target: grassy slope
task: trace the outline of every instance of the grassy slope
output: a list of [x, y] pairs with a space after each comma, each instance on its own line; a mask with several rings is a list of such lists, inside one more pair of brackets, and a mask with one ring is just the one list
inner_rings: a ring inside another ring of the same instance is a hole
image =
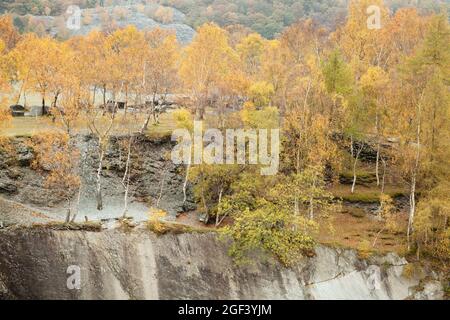
[[[58, 128], [52, 122], [50, 117], [14, 117], [7, 127], [0, 131], [0, 135], [11, 137], [18, 136], [31, 136], [40, 132], [52, 130], [56, 130]], [[171, 134], [172, 130], [175, 129], [175, 122], [171, 113], [167, 113], [160, 116], [160, 123], [156, 125], [150, 123], [148, 127], [147, 134], [151, 136], [155, 136]], [[134, 130], [139, 130], [145, 119], [137, 119], [141, 120], [136, 123]], [[77, 129], [81, 132], [88, 132], [87, 127], [80, 127]], [[118, 126], [113, 133], [120, 131]]]

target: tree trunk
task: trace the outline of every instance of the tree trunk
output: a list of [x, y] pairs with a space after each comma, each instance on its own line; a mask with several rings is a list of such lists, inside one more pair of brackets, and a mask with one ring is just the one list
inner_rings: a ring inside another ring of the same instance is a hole
[[380, 146], [381, 144], [379, 140], [378, 141], [377, 146], [376, 163], [376, 174], [377, 186], [380, 186], [379, 168], [380, 152]]
[[123, 211], [122, 218], [126, 218], [127, 213], [128, 209], [128, 203], [129, 185], [129, 178], [128, 176], [126, 183], [124, 187], [125, 191], [124, 196], [124, 207]]
[[202, 185], [201, 194], [202, 201], [204, 205], [205, 215], [205, 219], [204, 223], [207, 224], [208, 224], [209, 220], [209, 212], [205, 197], [204, 193], [204, 189]]
[[106, 85], [103, 85], [103, 93], [102, 91], [103, 97], [103, 107], [106, 108]]
[[81, 183], [78, 191], [78, 194], [76, 210], [71, 220], [71, 222], [75, 222], [77, 216], [79, 212], [79, 208], [81, 197], [82, 190], [82, 186]]
[[220, 222], [219, 221], [220, 210], [219, 210], [222, 198], [223, 191], [223, 187], [221, 187], [219, 194], [218, 204], [218, 208], [216, 216], [216, 221], [215, 225], [216, 229], [218, 227]]
[[[294, 192], [294, 214], [297, 216], [301, 215], [300, 214], [300, 209], [299, 202], [298, 191]], [[300, 148], [297, 148], [296, 153], [296, 173], [297, 175], [300, 174], [301, 170], [300, 163]], [[303, 120], [306, 114], [306, 99], [308, 98], [305, 98], [304, 105], [304, 111]], [[300, 140], [302, 136], [302, 135], [301, 131], [300, 134]]]
[[[310, 197], [309, 206], [309, 216], [310, 220], [314, 220], [314, 198], [312, 194]], [[315, 189], [316, 182], [314, 177], [312, 188]], [[313, 190], [310, 192], [313, 194]]]
[[[353, 194], [355, 189], [357, 177], [356, 172], [357, 165], [359, 158], [360, 155], [364, 147], [364, 143], [361, 142], [361, 144], [357, 151], [354, 157], [353, 170], [353, 180], [352, 184], [351, 193]], [[351, 145], [352, 143], [351, 149], [352, 157], [354, 154], [353, 139], [353, 135], [351, 138]]]
[[355, 188], [357, 179], [356, 172], [357, 159], [354, 160], [353, 169], [353, 179], [352, 183], [351, 192], [353, 195]]
[[96, 96], [97, 86], [94, 86], [93, 92], [93, 96], [92, 105], [95, 106], [96, 98]]
[[354, 148], [353, 139], [353, 135], [351, 135], [350, 138], [350, 145], [351, 143], [350, 148], [352, 158], [354, 158]]
[[314, 201], [313, 197], [310, 197], [309, 210], [309, 219], [312, 220], [314, 219]]
[[128, 144], [127, 156], [125, 172], [122, 180], [122, 184], [124, 188], [124, 201], [123, 218], [126, 218], [126, 216], [128, 209], [128, 199], [130, 180], [130, 175], [131, 155], [131, 151], [134, 138], [130, 133]]
[[384, 225], [383, 227], [377, 234], [373, 242], [372, 247], [375, 247], [378, 239], [381, 233], [384, 231], [385, 227]]
[[203, 94], [202, 95], [198, 100], [197, 98], [196, 111], [196, 120], [202, 121], [203, 119], [204, 121], [204, 115], [205, 111], [206, 103], [208, 99], [207, 97], [207, 93]]
[[67, 208], [66, 218], [65, 219], [65, 223], [69, 223], [71, 221], [70, 217], [71, 219], [71, 212], [70, 208]]
[[379, 120], [378, 107], [378, 103], [376, 113], [375, 123], [377, 143], [376, 165], [376, 174], [377, 186], [381, 185], [380, 184], [379, 171], [379, 167], [380, 149], [381, 144], [380, 139]]
[[42, 97], [42, 114], [43, 116], [46, 115], [45, 104], [45, 93]]
[[126, 118], [128, 107], [128, 85], [126, 85], [125, 88], [125, 100], [124, 111], [124, 115]]
[[411, 248], [410, 245], [411, 235], [413, 231], [413, 228], [414, 220], [416, 203], [415, 199], [416, 183], [416, 173], [414, 172], [411, 180], [410, 199], [410, 206], [408, 224], [407, 232], [407, 236], [408, 250], [412, 249]]
[[55, 94], [53, 104], [52, 102], [52, 107], [56, 107], [57, 105], [57, 101], [59, 96], [59, 92]]
[[[54, 99], [51, 106], [51, 109], [56, 108], [57, 108], [57, 101], [59, 96], [59, 92], [55, 94]], [[52, 113], [52, 122], [55, 123], [56, 121], [56, 117], [54, 113]]]
[[183, 209], [187, 199], [187, 186], [189, 174], [191, 163], [189, 162], [186, 167], [186, 173], [183, 185], [183, 201], [182, 205]]
[[385, 184], [386, 168], [386, 161], [382, 156], [381, 158], [383, 165], [383, 172], [381, 186], [381, 193], [384, 193], [385, 188]]
[[416, 183], [417, 175], [419, 167], [420, 159], [421, 127], [421, 101], [423, 96], [423, 92], [418, 105], [418, 118], [416, 135], [416, 139], [417, 147], [414, 165], [411, 176], [410, 199], [410, 209], [408, 222], [407, 235], [408, 250], [410, 250], [411, 239], [411, 235], [413, 231], [413, 229], [416, 207]]
[[25, 81], [23, 81], [19, 90], [19, 92], [16, 102], [16, 104], [19, 104], [23, 89], [24, 89], [25, 85]]
[[67, 201], [68, 206], [66, 216], [65, 223], [69, 223], [71, 220], [71, 204], [70, 197]]
[[157, 202], [156, 201], [156, 206], [158, 209], [160, 201], [162, 197], [164, 189], [164, 185], [166, 176], [166, 170], [165, 168], [162, 174], [162, 177], [161, 182], [160, 191]]
[[148, 125], [151, 117], [151, 114], [148, 114], [144, 123], [142, 127], [141, 128], [140, 133], [143, 134], [144, 134], [147, 129], [148, 129]]
[[97, 210], [103, 210], [102, 192], [101, 189], [102, 186], [101, 181], [101, 175], [103, 167], [103, 163], [104, 153], [103, 147], [99, 141], [100, 145], [99, 148], [101, 149], [99, 152], [99, 162], [97, 171], [96, 182], [96, 194], [97, 206]]

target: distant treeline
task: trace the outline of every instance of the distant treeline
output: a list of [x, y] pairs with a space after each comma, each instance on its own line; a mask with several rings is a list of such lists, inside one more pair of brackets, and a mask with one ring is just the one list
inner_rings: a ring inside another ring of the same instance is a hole
[[[347, 12], [348, 0], [225, 0], [87, 0], [5, 0], [0, 3], [0, 13], [6, 11], [20, 15], [30, 14], [37, 15], [50, 15], [55, 16], [63, 14], [69, 5], [77, 5], [83, 8], [92, 8], [98, 6], [108, 6], [117, 5], [155, 3], [176, 8], [186, 14], [186, 22], [193, 27], [197, 27], [206, 22], [214, 22], [223, 27], [235, 25], [242, 25], [251, 30], [259, 33], [266, 38], [272, 39], [282, 32], [284, 28], [303, 18], [312, 18], [321, 25], [334, 29], [338, 23], [344, 22]], [[398, 8], [412, 6], [419, 8], [422, 13], [427, 13], [440, 10], [443, 5], [449, 5], [450, 0], [386, 0], [385, 2], [394, 13]], [[22, 30], [22, 19], [15, 19], [16, 26]]]

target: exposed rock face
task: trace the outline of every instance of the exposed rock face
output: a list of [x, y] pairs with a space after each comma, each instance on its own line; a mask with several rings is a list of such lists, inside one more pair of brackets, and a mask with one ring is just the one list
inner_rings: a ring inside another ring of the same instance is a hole
[[[179, 213], [195, 209], [192, 188], [189, 182], [187, 193], [187, 201], [183, 208], [183, 184], [184, 180], [183, 167], [175, 164], [170, 160], [170, 153], [173, 147], [169, 136], [158, 139], [151, 138], [141, 135], [136, 138], [131, 164], [131, 178], [130, 193], [133, 199], [164, 210], [173, 216]], [[120, 152], [118, 145], [122, 139], [127, 139], [127, 137], [112, 137], [104, 160], [103, 181], [103, 192], [107, 203], [117, 197], [121, 203], [124, 191], [120, 184], [125, 168], [126, 155]], [[95, 174], [98, 161], [95, 146], [97, 141], [86, 136], [85, 141], [80, 142], [79, 149], [83, 150], [92, 149], [86, 153], [86, 167], [83, 171], [86, 188], [84, 193], [87, 198], [95, 192]], [[145, 220], [149, 217], [144, 213]]]
[[[41, 174], [31, 169], [31, 164], [34, 158], [32, 150], [28, 145], [29, 138], [14, 138], [6, 150], [0, 150], [0, 196], [6, 197], [11, 200], [21, 203], [39, 207], [48, 206], [53, 206], [61, 202], [62, 200], [59, 194], [55, 192], [51, 192], [45, 188], [45, 177]], [[0, 210], [0, 221], [2, 212]]]
[[[420, 282], [416, 279], [405, 279], [401, 273], [407, 261], [393, 254], [368, 260], [360, 260], [354, 251], [320, 246], [316, 248], [316, 257], [304, 258], [292, 269], [283, 268], [278, 262], [268, 260], [249, 266], [236, 267], [227, 254], [226, 245], [216, 239], [215, 234], [187, 234], [158, 236], [144, 229], [136, 229], [130, 232], [111, 230], [99, 232], [69, 231], [55, 231], [40, 229], [8, 229], [0, 232], [0, 298], [35, 299], [404, 299], [412, 294], [411, 289]], [[68, 266], [79, 266], [81, 279], [80, 289], [68, 289], [67, 280], [71, 275], [67, 273]]]
[[[145, 136], [138, 136], [133, 154], [131, 166], [130, 203], [130, 215], [137, 220], [147, 220], [149, 207], [157, 207], [166, 211], [173, 217], [178, 213], [195, 209], [192, 189], [189, 183], [187, 190], [187, 202], [183, 205], [183, 185], [184, 179], [183, 166], [175, 165], [170, 159], [170, 152], [172, 148], [170, 136], [159, 139], [151, 139]], [[34, 158], [33, 152], [28, 146], [28, 138], [13, 138], [11, 142], [10, 151], [0, 150], [0, 196], [45, 214], [54, 220], [63, 220], [65, 216], [65, 211], [66, 202], [64, 193], [59, 190], [48, 189], [45, 183], [46, 179], [44, 170], [39, 171], [32, 169], [30, 165]], [[88, 135], [79, 135], [77, 139], [77, 146], [80, 151], [80, 174], [82, 178], [82, 194], [79, 211], [79, 219], [84, 219], [85, 215], [91, 220], [107, 219], [120, 217], [122, 212], [124, 190], [121, 183], [125, 168], [126, 154], [120, 152], [119, 141], [127, 137], [112, 137], [107, 150], [103, 164], [102, 179], [102, 190], [105, 210], [97, 211], [95, 202], [96, 176], [98, 165], [97, 140]], [[8, 215], [8, 224], [14, 224], [13, 214], [3, 210], [0, 202], [0, 221], [5, 220], [4, 216]], [[77, 194], [74, 194], [72, 203], [76, 204]], [[20, 220], [15, 223], [24, 223]]]
[[[81, 16], [90, 16], [88, 24], [86, 19], [81, 24], [79, 29], [71, 30], [63, 27], [63, 30], [73, 36], [85, 35], [94, 30], [101, 30], [104, 24], [105, 15], [107, 16], [110, 23], [114, 20], [114, 24], [118, 27], [125, 27], [129, 25], [134, 25], [137, 29], [147, 31], [158, 27], [159, 28], [174, 31], [180, 44], [187, 44], [191, 42], [196, 33], [193, 28], [186, 24], [184, 14], [175, 8], [169, 8], [172, 12], [172, 21], [169, 23], [160, 23], [151, 18], [152, 15], [148, 12], [154, 12], [158, 9], [159, 5], [152, 3], [144, 4], [140, 3], [139, 6], [135, 4], [108, 6], [98, 9], [94, 8], [88, 9], [81, 9]], [[61, 27], [57, 25], [58, 20], [67, 21], [63, 17], [43, 16], [31, 16], [36, 20], [45, 25], [48, 32], [53, 35], [57, 35], [61, 31]], [[125, 13], [123, 14], [117, 14], [118, 11]]]
[[425, 283], [423, 288], [421, 288], [422, 290], [416, 291], [412, 297], [412, 298], [418, 300], [440, 300], [444, 298], [444, 294], [443, 290], [442, 285], [439, 281], [433, 280], [430, 281]]

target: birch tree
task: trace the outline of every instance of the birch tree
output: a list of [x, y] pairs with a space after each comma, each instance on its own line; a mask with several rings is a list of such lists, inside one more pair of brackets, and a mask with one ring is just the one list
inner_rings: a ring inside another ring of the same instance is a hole
[[443, 14], [433, 18], [423, 44], [414, 56], [407, 60], [401, 69], [404, 81], [401, 89], [406, 92], [402, 104], [411, 108], [403, 111], [404, 122], [406, 127], [402, 131], [402, 136], [405, 148], [410, 150], [404, 158], [405, 168], [410, 186], [410, 206], [407, 233], [408, 247], [411, 248], [411, 236], [414, 230], [414, 223], [417, 207], [417, 185], [430, 188], [440, 182], [444, 177], [442, 168], [449, 164], [445, 154], [448, 147], [447, 140], [450, 103], [448, 88], [450, 76], [450, 30], [447, 19]]

